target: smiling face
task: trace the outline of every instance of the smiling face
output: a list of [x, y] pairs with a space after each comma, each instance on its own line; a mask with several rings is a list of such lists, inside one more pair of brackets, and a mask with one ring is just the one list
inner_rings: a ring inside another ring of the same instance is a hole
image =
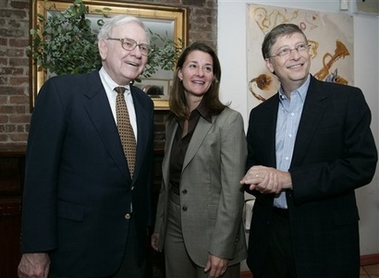
[[196, 50], [189, 53], [182, 67], [178, 72], [178, 76], [182, 81], [183, 86], [185, 90], [187, 97], [190, 95], [202, 98], [208, 90], [212, 84], [214, 80], [213, 65], [213, 60], [211, 55], [205, 52], [198, 50]]
[[276, 41], [271, 48], [270, 55], [276, 54], [281, 50], [285, 48], [293, 49], [288, 56], [281, 57], [279, 56], [271, 57], [266, 59], [266, 66], [271, 72], [275, 72], [280, 81], [285, 93], [288, 94], [301, 86], [306, 80], [308, 76], [311, 64], [310, 60], [310, 56], [308, 51], [298, 51], [294, 48], [302, 44], [307, 44], [305, 37], [300, 33], [292, 33], [294, 34], [288, 35], [279, 36]]
[[[134, 49], [130, 51], [123, 49], [120, 41], [103, 39], [99, 41], [99, 50], [103, 65], [104, 68], [110, 77], [119, 85], [127, 85], [141, 74], [148, 60], [147, 56], [142, 55], [138, 46]], [[132, 21], [113, 28], [112, 33], [110, 37], [115, 38], [127, 38], [135, 40], [139, 44], [143, 43], [147, 45], [148, 41], [145, 30], [135, 22]]]

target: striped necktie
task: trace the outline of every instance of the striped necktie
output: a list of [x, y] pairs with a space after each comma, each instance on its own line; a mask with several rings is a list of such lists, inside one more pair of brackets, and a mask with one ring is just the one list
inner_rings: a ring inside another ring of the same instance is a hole
[[127, 107], [124, 96], [124, 93], [126, 89], [125, 87], [117, 87], [114, 89], [117, 93], [116, 102], [116, 114], [118, 131], [126, 158], [129, 169], [130, 174], [132, 178], [134, 173], [136, 154], [136, 142], [134, 134], [132, 127], [130, 123], [129, 115]]

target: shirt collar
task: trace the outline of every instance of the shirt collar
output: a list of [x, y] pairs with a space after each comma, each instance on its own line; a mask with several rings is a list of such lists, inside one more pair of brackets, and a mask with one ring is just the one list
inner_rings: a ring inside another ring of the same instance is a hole
[[[309, 74], [306, 81], [298, 88], [290, 93], [290, 95], [297, 94], [300, 96], [300, 100], [304, 103], [306, 97], [310, 82], [310, 74]], [[279, 90], [279, 99], [282, 100], [287, 99], [287, 98], [283, 91], [282, 87], [280, 87]]]
[[200, 115], [202, 117], [206, 120], [211, 123], [212, 121], [212, 117], [209, 109], [205, 104], [204, 97], [198, 106], [194, 111], [197, 111]]
[[[209, 109], [205, 104], [204, 97], [198, 106], [197, 107], [197, 108], [192, 111], [189, 118], [194, 117], [195, 112], [207, 121], [211, 123], [212, 123], [212, 116]], [[182, 126], [182, 123], [178, 117], [175, 117], [178, 123]]]
[[107, 91], [108, 90], [112, 92], [116, 92], [114, 90], [115, 87], [125, 87], [126, 89], [126, 94], [130, 94], [130, 87], [129, 85], [123, 86], [116, 83], [108, 74], [104, 68], [103, 66], [99, 71], [100, 76], [103, 82], [104, 88], [105, 86]]

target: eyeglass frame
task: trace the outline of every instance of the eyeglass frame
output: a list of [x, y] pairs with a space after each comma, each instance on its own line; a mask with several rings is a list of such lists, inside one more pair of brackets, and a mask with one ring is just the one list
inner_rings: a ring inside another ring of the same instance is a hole
[[[306, 51], [311, 47], [311, 44], [303, 43], [302, 43], [292, 48], [284, 48], [278, 51], [278, 52], [271, 55], [266, 58], [267, 59], [274, 57], [281, 57], [281, 58], [289, 56], [292, 52], [292, 51], [296, 50], [298, 53]], [[301, 47], [305, 47], [307, 48], [300, 50], [299, 48]], [[284, 53], [283, 53], [284, 50], [284, 52], [288, 50], [288, 53]], [[279, 53], [282, 53], [282, 55]]]
[[[152, 53], [152, 49], [149, 44], [145, 43], [141, 43], [139, 44], [134, 40], [130, 38], [113, 38], [109, 37], [105, 40], [109, 40], [120, 41], [122, 48], [127, 51], [133, 51], [138, 46], [140, 51], [143, 56], [147, 56]], [[132, 48], [128, 49], [124, 47], [124, 41], [126, 41], [133, 42], [134, 46]], [[142, 52], [141, 46], [146, 46], [147, 50], [148, 50], [146, 54]]]

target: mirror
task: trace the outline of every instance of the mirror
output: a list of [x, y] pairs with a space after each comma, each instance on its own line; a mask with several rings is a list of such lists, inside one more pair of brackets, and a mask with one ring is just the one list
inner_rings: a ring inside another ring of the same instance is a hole
[[[167, 6], [148, 4], [142, 4], [113, 1], [104, 1], [92, 0], [84, 2], [88, 9], [89, 17], [95, 17], [100, 14], [95, 11], [107, 8], [111, 9], [105, 13], [111, 16], [118, 14], [126, 14], [135, 16], [142, 19], [148, 29], [155, 33], [165, 36], [170, 36], [175, 41], [182, 40], [184, 48], [186, 46], [188, 29], [187, 9], [185, 8]], [[41, 87], [48, 77], [47, 70], [41, 66], [37, 66], [30, 57], [30, 110], [32, 111], [34, 107], [37, 95]], [[145, 83], [150, 85], [155, 84], [163, 89], [165, 94], [168, 92], [173, 74], [172, 71], [160, 70], [150, 78], [141, 82], [140, 87]], [[37, 14], [41, 14], [47, 17], [49, 11], [45, 9], [44, 0], [35, 0], [31, 1], [30, 26], [33, 30], [39, 23], [37, 20]], [[168, 101], [167, 95], [161, 98], [152, 98], [156, 110], [164, 110], [168, 109]], [[48, 2], [56, 7], [54, 8], [59, 11], [64, 10], [73, 3], [61, 0], [53, 0]]]

